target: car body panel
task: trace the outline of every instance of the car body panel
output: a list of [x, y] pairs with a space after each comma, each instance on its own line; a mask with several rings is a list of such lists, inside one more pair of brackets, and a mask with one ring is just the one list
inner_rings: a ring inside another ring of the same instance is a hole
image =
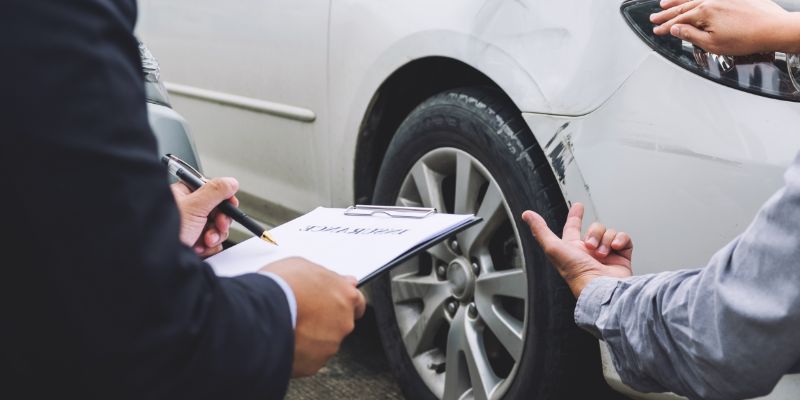
[[525, 114], [526, 120], [547, 154], [557, 176], [563, 179], [562, 167], [555, 164], [575, 164], [576, 171], [570, 176], [580, 180], [577, 189], [564, 191], [568, 200], [592, 202], [594, 216], [611, 225], [630, 232], [636, 240], [636, 273], [641, 274], [679, 268], [705, 265], [712, 254], [744, 230], [759, 208], [783, 183], [782, 174], [800, 149], [800, 135], [787, 127], [800, 126], [800, 104], [756, 96], [703, 79], [652, 53], [609, 101], [593, 113], [579, 118], [532, 114]]
[[[434, 56], [461, 61], [484, 74], [502, 88], [522, 111], [564, 115], [583, 115], [600, 106], [621, 84], [650, 50], [631, 34], [616, 9], [600, 2], [560, 1], [447, 1], [431, 3], [420, 0], [374, 2], [351, 0], [334, 2], [331, 13], [330, 50], [330, 126], [338, 154], [348, 155], [333, 168], [337, 173], [330, 176], [334, 186], [351, 189], [332, 192], [332, 202], [339, 205], [351, 202], [354, 151], [356, 147], [356, 135], [374, 94], [391, 74], [412, 61]], [[600, 41], [614, 44], [613, 51], [624, 54], [624, 58], [602, 54], [603, 46], [592, 38], [605, 37]], [[612, 71], [602, 79], [597, 79], [596, 70]], [[608, 19], [619, 19], [619, 24], [601, 23]], [[564, 59], [570, 61], [556, 64], [554, 60]], [[583, 9], [587, 3], [591, 10]]]
[[[697, 76], [658, 56], [634, 34], [620, 15], [618, 2], [585, 1], [400, 0], [281, 0], [277, 1], [141, 0], [142, 16], [138, 29], [173, 82], [173, 106], [190, 120], [207, 174], [236, 176], [246, 192], [301, 214], [319, 205], [346, 206], [353, 203], [356, 150], [364, 119], [381, 85], [396, 71], [415, 60], [438, 56], [459, 61], [486, 75], [514, 101], [545, 152], [567, 200], [587, 203], [587, 224], [596, 218], [631, 233], [636, 243], [636, 274], [704, 265], [713, 253], [745, 228], [762, 203], [782, 184], [782, 173], [800, 148], [800, 136], [792, 133], [800, 120], [800, 105], [738, 91]], [[795, 399], [800, 378], [788, 375], [768, 399]], [[630, 394], [635, 393], [623, 387], [604, 351], [605, 375], [612, 385]], [[286, 106], [299, 112], [281, 113]], [[647, 398], [671, 398], [667, 393]]]
[[[270, 1], [240, 0], [221, 3], [209, 0], [146, 0], [139, 2], [141, 12], [137, 33], [158, 57], [163, 71], [168, 71], [169, 82], [247, 99], [267, 101], [309, 110], [324, 119], [326, 79], [328, 2], [283, 0]], [[234, 176], [253, 194], [299, 210], [308, 210], [329, 200], [327, 173], [328, 138], [322, 124], [315, 124], [251, 109], [233, 106], [223, 98], [218, 101], [202, 100], [172, 92], [173, 107], [191, 120], [197, 145], [202, 152], [206, 171], [214, 176]], [[241, 152], [242, 142], [251, 151]]]

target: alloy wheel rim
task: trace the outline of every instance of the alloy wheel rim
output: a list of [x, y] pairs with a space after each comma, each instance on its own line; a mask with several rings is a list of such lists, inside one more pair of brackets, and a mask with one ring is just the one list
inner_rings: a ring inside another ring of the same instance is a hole
[[440, 148], [428, 152], [413, 165], [403, 182], [396, 203], [405, 206], [424, 206], [461, 214], [475, 214], [484, 219], [481, 223], [430, 249], [423, 256], [409, 261], [391, 272], [391, 296], [397, 322], [403, 343], [416, 370], [429, 389], [440, 399], [499, 399], [504, 395], [514, 378], [522, 358], [529, 303], [524, 259], [520, 238], [509, 207], [497, 183], [486, 167], [470, 154], [456, 148]]

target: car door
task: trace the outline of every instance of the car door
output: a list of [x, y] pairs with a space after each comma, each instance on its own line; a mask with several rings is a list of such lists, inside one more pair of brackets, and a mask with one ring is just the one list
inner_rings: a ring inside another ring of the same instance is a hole
[[145, 40], [159, 60], [175, 109], [185, 116], [191, 126], [205, 171], [210, 176], [234, 176], [240, 182], [245, 208], [268, 211], [271, 206], [303, 212], [330, 200], [325, 175], [327, 168], [325, 135], [319, 122], [325, 114], [328, 0], [139, 0], [140, 17], [136, 33]]

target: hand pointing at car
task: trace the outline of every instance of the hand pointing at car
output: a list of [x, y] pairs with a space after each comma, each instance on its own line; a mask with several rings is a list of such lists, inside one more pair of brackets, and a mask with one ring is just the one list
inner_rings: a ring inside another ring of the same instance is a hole
[[544, 219], [538, 214], [532, 211], [525, 211], [522, 215], [523, 220], [529, 225], [531, 232], [577, 298], [585, 286], [595, 278], [603, 276], [622, 278], [632, 276], [631, 261], [633, 246], [630, 236], [625, 233], [606, 228], [598, 222], [592, 225], [582, 240], [581, 231], [584, 209], [582, 203], [575, 203], [570, 210], [563, 231], [562, 239], [558, 237], [547, 225]]

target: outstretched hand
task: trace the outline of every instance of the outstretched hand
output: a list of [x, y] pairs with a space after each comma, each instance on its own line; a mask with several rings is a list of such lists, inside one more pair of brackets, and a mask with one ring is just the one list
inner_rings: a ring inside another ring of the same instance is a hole
[[626, 233], [608, 229], [596, 222], [592, 225], [584, 239], [581, 239], [581, 229], [584, 212], [583, 204], [575, 203], [570, 209], [561, 239], [551, 231], [542, 217], [533, 211], [525, 211], [522, 215], [523, 220], [529, 225], [533, 235], [577, 298], [583, 289], [592, 279], [603, 276], [622, 278], [632, 275], [631, 261], [633, 249], [632, 239]]

